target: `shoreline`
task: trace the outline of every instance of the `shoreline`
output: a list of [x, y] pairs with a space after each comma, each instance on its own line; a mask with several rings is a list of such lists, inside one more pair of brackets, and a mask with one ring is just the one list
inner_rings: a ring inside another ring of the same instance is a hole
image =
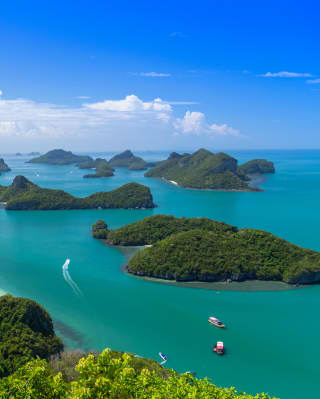
[[204, 188], [200, 188], [190, 187], [186, 186], [186, 187], [180, 185], [176, 182], [171, 180], [168, 180], [162, 177], [157, 178], [171, 185], [184, 189], [202, 191], [209, 191], [228, 192], [264, 192], [264, 190], [259, 188], [260, 187], [250, 187], [249, 185], [248, 189], [226, 189], [220, 188], [222, 189]]
[[137, 253], [148, 246], [122, 246], [110, 245], [104, 240], [102, 240], [104, 245], [117, 249], [124, 255], [126, 259], [125, 263], [120, 266], [121, 271], [130, 276], [136, 278], [143, 280], [147, 282], [155, 283], [188, 288], [195, 288], [216, 291], [217, 293], [220, 291], [236, 291], [253, 292], [282, 291], [295, 290], [309, 287], [314, 284], [306, 285], [301, 285], [297, 286], [293, 284], [289, 284], [281, 281], [248, 280], [240, 281], [242, 282], [232, 281], [228, 283], [226, 281], [208, 282], [195, 281], [185, 282], [178, 282], [175, 280], [169, 280], [144, 276], [138, 276], [127, 271], [127, 266], [131, 258]]

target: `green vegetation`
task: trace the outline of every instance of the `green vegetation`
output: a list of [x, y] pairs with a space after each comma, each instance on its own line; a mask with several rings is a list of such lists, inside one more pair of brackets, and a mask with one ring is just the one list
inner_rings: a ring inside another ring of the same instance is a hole
[[241, 170], [239, 170], [236, 159], [224, 153], [213, 154], [209, 150], [201, 149], [192, 154], [186, 154], [180, 155], [176, 153], [172, 153], [167, 160], [162, 162], [145, 173], [145, 177], [158, 177], [178, 183], [182, 187], [202, 189], [237, 190], [244, 191], [259, 191], [258, 189], [249, 187], [248, 183], [249, 177]]
[[302, 248], [264, 231], [251, 229], [239, 229], [234, 226], [204, 218], [177, 218], [166, 215], [155, 215], [114, 230], [109, 230], [108, 225], [101, 219], [92, 226], [93, 237], [106, 240], [109, 245], [134, 246], [153, 245], [136, 254], [129, 262], [127, 268], [129, 272], [138, 275], [180, 281], [223, 281], [228, 279], [239, 281], [249, 279], [285, 281], [291, 283], [314, 283], [320, 281], [320, 253], [307, 249]]
[[170, 370], [163, 376], [158, 370], [163, 368], [157, 365], [153, 370], [152, 361], [145, 359], [138, 359], [127, 353], [116, 355], [107, 349], [99, 355], [91, 354], [80, 359], [78, 364], [75, 368], [76, 373], [75, 378], [71, 383], [63, 378], [63, 373], [55, 373], [45, 360], [37, 359], [25, 365], [14, 374], [0, 380], [0, 397], [4, 399], [94, 399], [98, 398], [105, 399], [177, 399], [194, 398], [192, 399], [272, 399], [266, 394], [251, 395], [237, 392], [234, 388], [219, 388], [207, 379], [197, 379], [190, 373], [179, 374]]
[[275, 173], [274, 163], [263, 159], [254, 159], [238, 167], [238, 172], [241, 174], [247, 175], [260, 174], [271, 173]]
[[23, 176], [16, 176], [12, 184], [8, 187], [0, 186], [0, 202], [6, 202], [6, 210], [58, 210], [81, 209], [95, 209], [99, 208], [103, 209], [112, 208], [137, 209], [154, 207], [151, 193], [148, 187], [135, 183], [129, 183], [124, 185], [117, 189], [107, 192], [102, 192], [96, 193], [84, 198], [78, 198], [61, 190], [45, 189], [38, 186], [29, 181]]
[[227, 231], [227, 233], [200, 229], [195, 229], [188, 231], [171, 235], [136, 254], [130, 261], [128, 265], [128, 272], [142, 276], [147, 276], [179, 281], [223, 281], [229, 279], [237, 281], [242, 281], [247, 279], [270, 280], [280, 280], [292, 283], [301, 282], [315, 282], [320, 280], [320, 253], [299, 247], [266, 232], [252, 229], [242, 229], [238, 231]]
[[81, 169], [95, 169], [97, 173], [93, 174], [87, 174], [82, 177], [87, 178], [93, 178], [110, 177], [114, 175], [114, 170], [111, 166], [106, 160], [101, 158], [97, 158], [96, 160], [88, 161], [77, 166]]
[[51, 318], [49, 314], [39, 305], [35, 302], [29, 299], [19, 298], [15, 298], [9, 295], [0, 296], [0, 377], [8, 375], [12, 373], [28, 361], [37, 356], [43, 359], [47, 359], [52, 355], [58, 353], [63, 350], [63, 345], [60, 339], [55, 335]]
[[137, 246], [150, 245], [171, 235], [177, 233], [198, 229], [220, 233], [226, 233], [238, 231], [236, 227], [231, 226], [221, 222], [217, 222], [206, 218], [179, 218], [169, 215], [155, 215], [122, 227], [115, 230], [108, 230], [108, 226], [104, 221], [100, 220], [94, 224], [92, 228], [93, 236], [97, 238], [107, 239], [110, 245]]
[[130, 150], [127, 150], [117, 155], [116, 155], [109, 160], [109, 164], [114, 167], [127, 167], [131, 170], [143, 170], [147, 168], [148, 164], [141, 158], [134, 155]]
[[90, 161], [92, 161], [92, 158], [88, 156], [81, 156], [75, 155], [70, 151], [65, 151], [61, 149], [57, 149], [50, 151], [43, 155], [32, 159], [26, 162], [31, 163], [42, 163], [54, 165], [60, 165], [79, 164]]
[[1, 172], [7, 172], [12, 170], [8, 167], [8, 166], [1, 157], [0, 162], [0, 174], [1, 176]]

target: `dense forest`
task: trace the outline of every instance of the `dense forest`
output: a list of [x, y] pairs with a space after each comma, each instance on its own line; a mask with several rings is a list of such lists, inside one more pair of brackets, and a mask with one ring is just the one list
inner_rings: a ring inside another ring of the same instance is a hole
[[150, 208], [154, 207], [152, 196], [149, 188], [137, 183], [129, 183], [108, 192], [99, 192], [84, 198], [78, 198], [61, 190], [47, 189], [41, 188], [28, 180], [23, 176], [16, 176], [12, 184], [8, 187], [0, 186], [0, 202], [4, 202], [6, 210], [60, 210], [83, 209], [95, 209], [99, 208], [104, 209], [108, 208], [112, 209], [116, 208], [133, 209]]
[[[156, 177], [163, 178], [169, 181], [174, 181], [182, 187], [205, 189], [236, 190], [245, 191], [260, 191], [256, 188], [252, 188], [247, 184], [250, 179], [247, 175], [248, 166], [238, 168], [238, 161], [234, 158], [224, 153], [220, 153], [214, 154], [206, 149], [201, 149], [192, 154], [182, 154], [172, 153], [167, 160], [159, 163], [156, 167], [152, 168], [145, 173], [145, 177]], [[250, 165], [252, 170], [255, 164], [256, 173], [266, 173], [267, 168], [262, 166], [268, 165], [273, 163], [263, 160], [253, 160]]]
[[139, 246], [144, 245], [153, 245], [136, 254], [129, 262], [127, 268], [129, 272], [138, 275], [180, 281], [223, 281], [228, 279], [239, 281], [250, 279], [285, 281], [291, 283], [312, 283], [320, 281], [320, 253], [300, 247], [264, 231], [252, 229], [239, 229], [234, 226], [204, 218], [177, 218], [165, 215], [155, 215], [112, 231], [102, 219], [92, 226], [92, 233], [94, 237], [106, 240], [109, 245]]
[[28, 361], [37, 356], [42, 359], [49, 359], [50, 356], [63, 351], [63, 345], [60, 339], [55, 335], [52, 320], [50, 316], [42, 307], [32, 300], [21, 298], [16, 298], [9, 295], [0, 296], [0, 377], [11, 374]]

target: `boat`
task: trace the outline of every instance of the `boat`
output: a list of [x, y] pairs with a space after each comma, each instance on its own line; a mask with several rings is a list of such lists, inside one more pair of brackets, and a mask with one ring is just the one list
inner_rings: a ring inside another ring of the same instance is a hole
[[162, 365], [166, 363], [168, 359], [166, 355], [164, 353], [160, 352], [159, 351], [159, 355], [162, 360], [163, 361], [159, 364]]
[[215, 352], [219, 355], [223, 355], [224, 353], [224, 345], [222, 341], [218, 341], [217, 344], [214, 345], [213, 350]]
[[217, 327], [221, 328], [225, 328], [225, 325], [218, 319], [214, 317], [210, 316], [208, 320], [209, 323]]

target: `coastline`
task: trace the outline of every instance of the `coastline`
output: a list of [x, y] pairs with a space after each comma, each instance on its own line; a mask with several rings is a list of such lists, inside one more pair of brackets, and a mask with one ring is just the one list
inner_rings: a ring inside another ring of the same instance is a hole
[[[172, 180], [168, 180], [162, 177], [157, 178], [171, 185], [181, 188], [191, 190], [204, 191], [208, 191], [227, 192], [264, 192], [264, 190], [254, 186], [250, 187], [249, 185], [248, 189], [226, 189], [220, 188], [222, 189], [202, 188], [198, 188], [185, 186], [185, 187], [180, 185], [176, 182]], [[251, 180], [249, 183], [250, 184]]]
[[267, 291], [281, 291], [294, 290], [309, 287], [313, 285], [301, 285], [297, 286], [293, 284], [288, 284], [284, 282], [280, 281], [247, 280], [239, 282], [233, 281], [228, 283], [224, 281], [216, 282], [204, 282], [198, 281], [182, 282], [178, 282], [174, 280], [169, 280], [143, 276], [138, 276], [128, 272], [127, 266], [131, 258], [142, 249], [148, 247], [148, 245], [142, 246], [120, 246], [110, 245], [104, 240], [102, 240], [105, 245], [119, 250], [124, 255], [126, 259], [125, 263], [121, 265], [121, 271], [132, 277], [140, 279], [148, 282], [188, 288], [195, 288], [216, 291], [217, 293], [220, 291], [244, 291], [248, 292]]

